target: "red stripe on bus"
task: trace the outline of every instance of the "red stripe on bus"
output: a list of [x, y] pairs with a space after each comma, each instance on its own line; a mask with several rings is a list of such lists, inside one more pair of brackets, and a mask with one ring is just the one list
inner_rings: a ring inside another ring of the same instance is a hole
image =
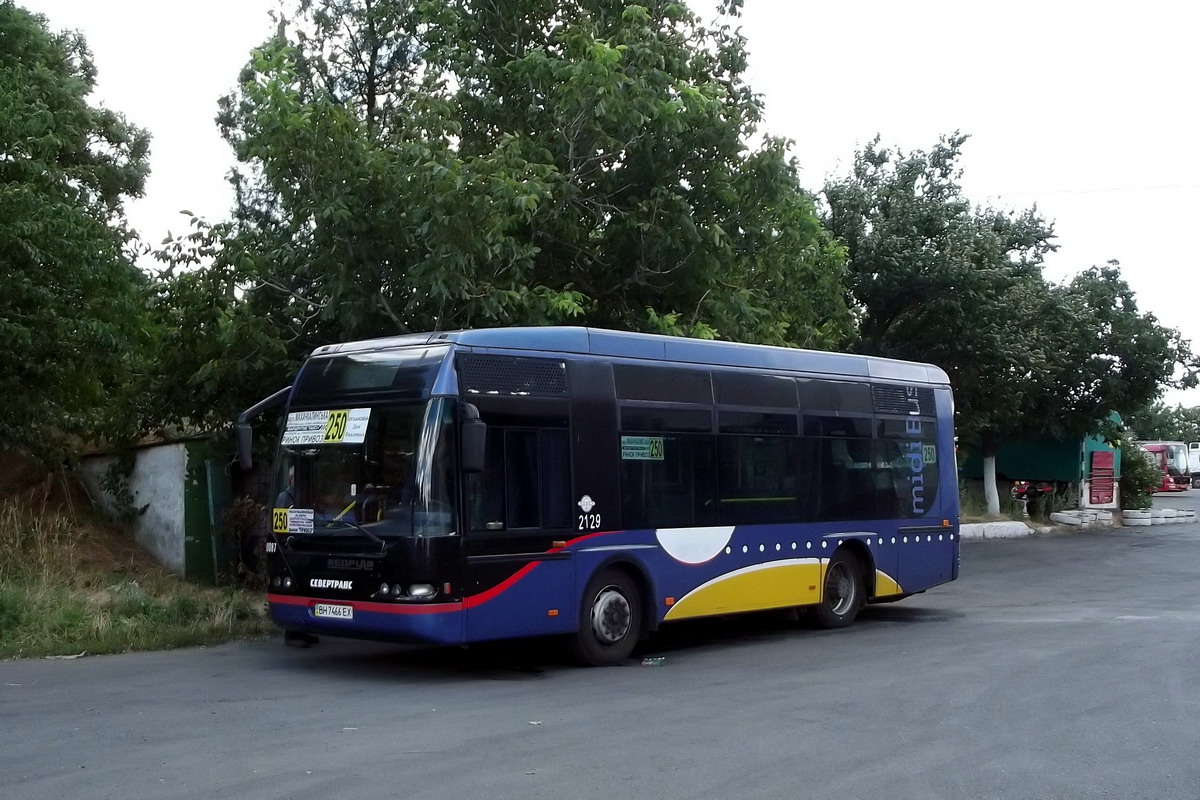
[[481, 593], [467, 597], [463, 602], [464, 608], [469, 609], [483, 604], [493, 599], [516, 583], [533, 570], [539, 562], [534, 562], [525, 565], [511, 576], [495, 586]]
[[[527, 575], [541, 562], [534, 561], [525, 565], [511, 576], [495, 586], [479, 594], [470, 596], [464, 599], [464, 608], [472, 608], [483, 604], [493, 599], [516, 583]], [[576, 538], [566, 542], [564, 546], [549, 549], [547, 553], [558, 553], [583, 541], [608, 534], [612, 532], [594, 532]]]
[[603, 531], [590, 533], [567, 541], [564, 546], [550, 549], [548, 553], [556, 553], [576, 545], [581, 542], [594, 538], [616, 532], [614, 531]]

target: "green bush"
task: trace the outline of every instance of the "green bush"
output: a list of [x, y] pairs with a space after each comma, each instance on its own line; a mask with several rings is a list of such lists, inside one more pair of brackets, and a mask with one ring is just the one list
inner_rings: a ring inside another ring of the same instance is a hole
[[13, 630], [22, 625], [26, 617], [27, 607], [24, 601], [25, 597], [23, 592], [14, 587], [0, 585], [0, 631]]
[[[959, 480], [960, 513], [963, 520], [981, 520], [992, 519], [993, 515], [988, 515], [982, 482], [976, 481]], [[999, 499], [999, 518], [1019, 519], [1022, 514], [1022, 502], [1012, 497], [1011, 490], [1004, 487], [998, 487]]]
[[1145, 509], [1150, 507], [1154, 491], [1159, 488], [1162, 482], [1162, 471], [1156, 460], [1142, 449], [1131, 435], [1127, 435], [1120, 441], [1121, 457], [1121, 473], [1119, 482], [1121, 506], [1126, 509]]
[[1056, 483], [1054, 491], [1050, 493], [1037, 493], [1028, 503], [1028, 511], [1030, 518], [1040, 520], [1048, 520], [1051, 513], [1079, 507], [1079, 497], [1077, 488], [1074, 484]]
[[122, 618], [152, 617], [157, 605], [136, 581], [126, 583], [120, 583], [111, 587], [110, 592], [109, 612], [115, 617]]

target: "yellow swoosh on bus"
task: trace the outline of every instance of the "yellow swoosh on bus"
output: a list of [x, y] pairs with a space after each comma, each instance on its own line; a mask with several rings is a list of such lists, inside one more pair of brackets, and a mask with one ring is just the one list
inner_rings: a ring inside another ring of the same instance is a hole
[[824, 570], [819, 558], [801, 558], [780, 560], [739, 569], [706, 582], [679, 599], [666, 613], [665, 619], [672, 620], [817, 603], [820, 599], [820, 585]]
[[880, 597], [901, 594], [905, 592], [896, 580], [881, 570], [876, 570], [875, 575], [875, 591], [873, 596]]
[[[664, 619], [671, 620], [816, 604], [821, 601], [821, 589], [827, 562], [819, 557], [781, 560], [747, 567], [730, 572], [706, 582], [679, 599], [666, 613]], [[874, 596], [886, 596], [904, 593], [898, 582], [882, 571], [876, 570]]]

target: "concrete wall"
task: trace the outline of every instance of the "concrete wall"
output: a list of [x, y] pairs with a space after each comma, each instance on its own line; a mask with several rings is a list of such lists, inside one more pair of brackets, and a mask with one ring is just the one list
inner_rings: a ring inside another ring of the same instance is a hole
[[[187, 463], [187, 449], [183, 442], [138, 449], [134, 470], [129, 483], [134, 508], [149, 507], [133, 523], [136, 541], [161, 564], [181, 574], [185, 571], [185, 490]], [[115, 460], [111, 456], [86, 457], [81, 466], [81, 473], [93, 497], [109, 511], [115, 511], [113, 499], [102, 489], [102, 477]]]

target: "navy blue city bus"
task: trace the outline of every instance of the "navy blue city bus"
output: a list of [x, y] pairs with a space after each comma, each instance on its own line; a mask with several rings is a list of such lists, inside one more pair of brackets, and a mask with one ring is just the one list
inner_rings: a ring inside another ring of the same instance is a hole
[[320, 347], [306, 360], [291, 386], [243, 413], [238, 425], [243, 464], [249, 461], [249, 419], [273, 405], [287, 403], [276, 463], [276, 491], [266, 552], [271, 617], [293, 638], [327, 635], [450, 645], [518, 637], [565, 635], [581, 661], [595, 665], [622, 663], [643, 635], [672, 620], [804, 606], [823, 627], [848, 626], [866, 603], [896, 600], [957, 578], [959, 515], [951, 391], [946, 373], [931, 365], [863, 356], [571, 327], [538, 327], [426, 333]]

